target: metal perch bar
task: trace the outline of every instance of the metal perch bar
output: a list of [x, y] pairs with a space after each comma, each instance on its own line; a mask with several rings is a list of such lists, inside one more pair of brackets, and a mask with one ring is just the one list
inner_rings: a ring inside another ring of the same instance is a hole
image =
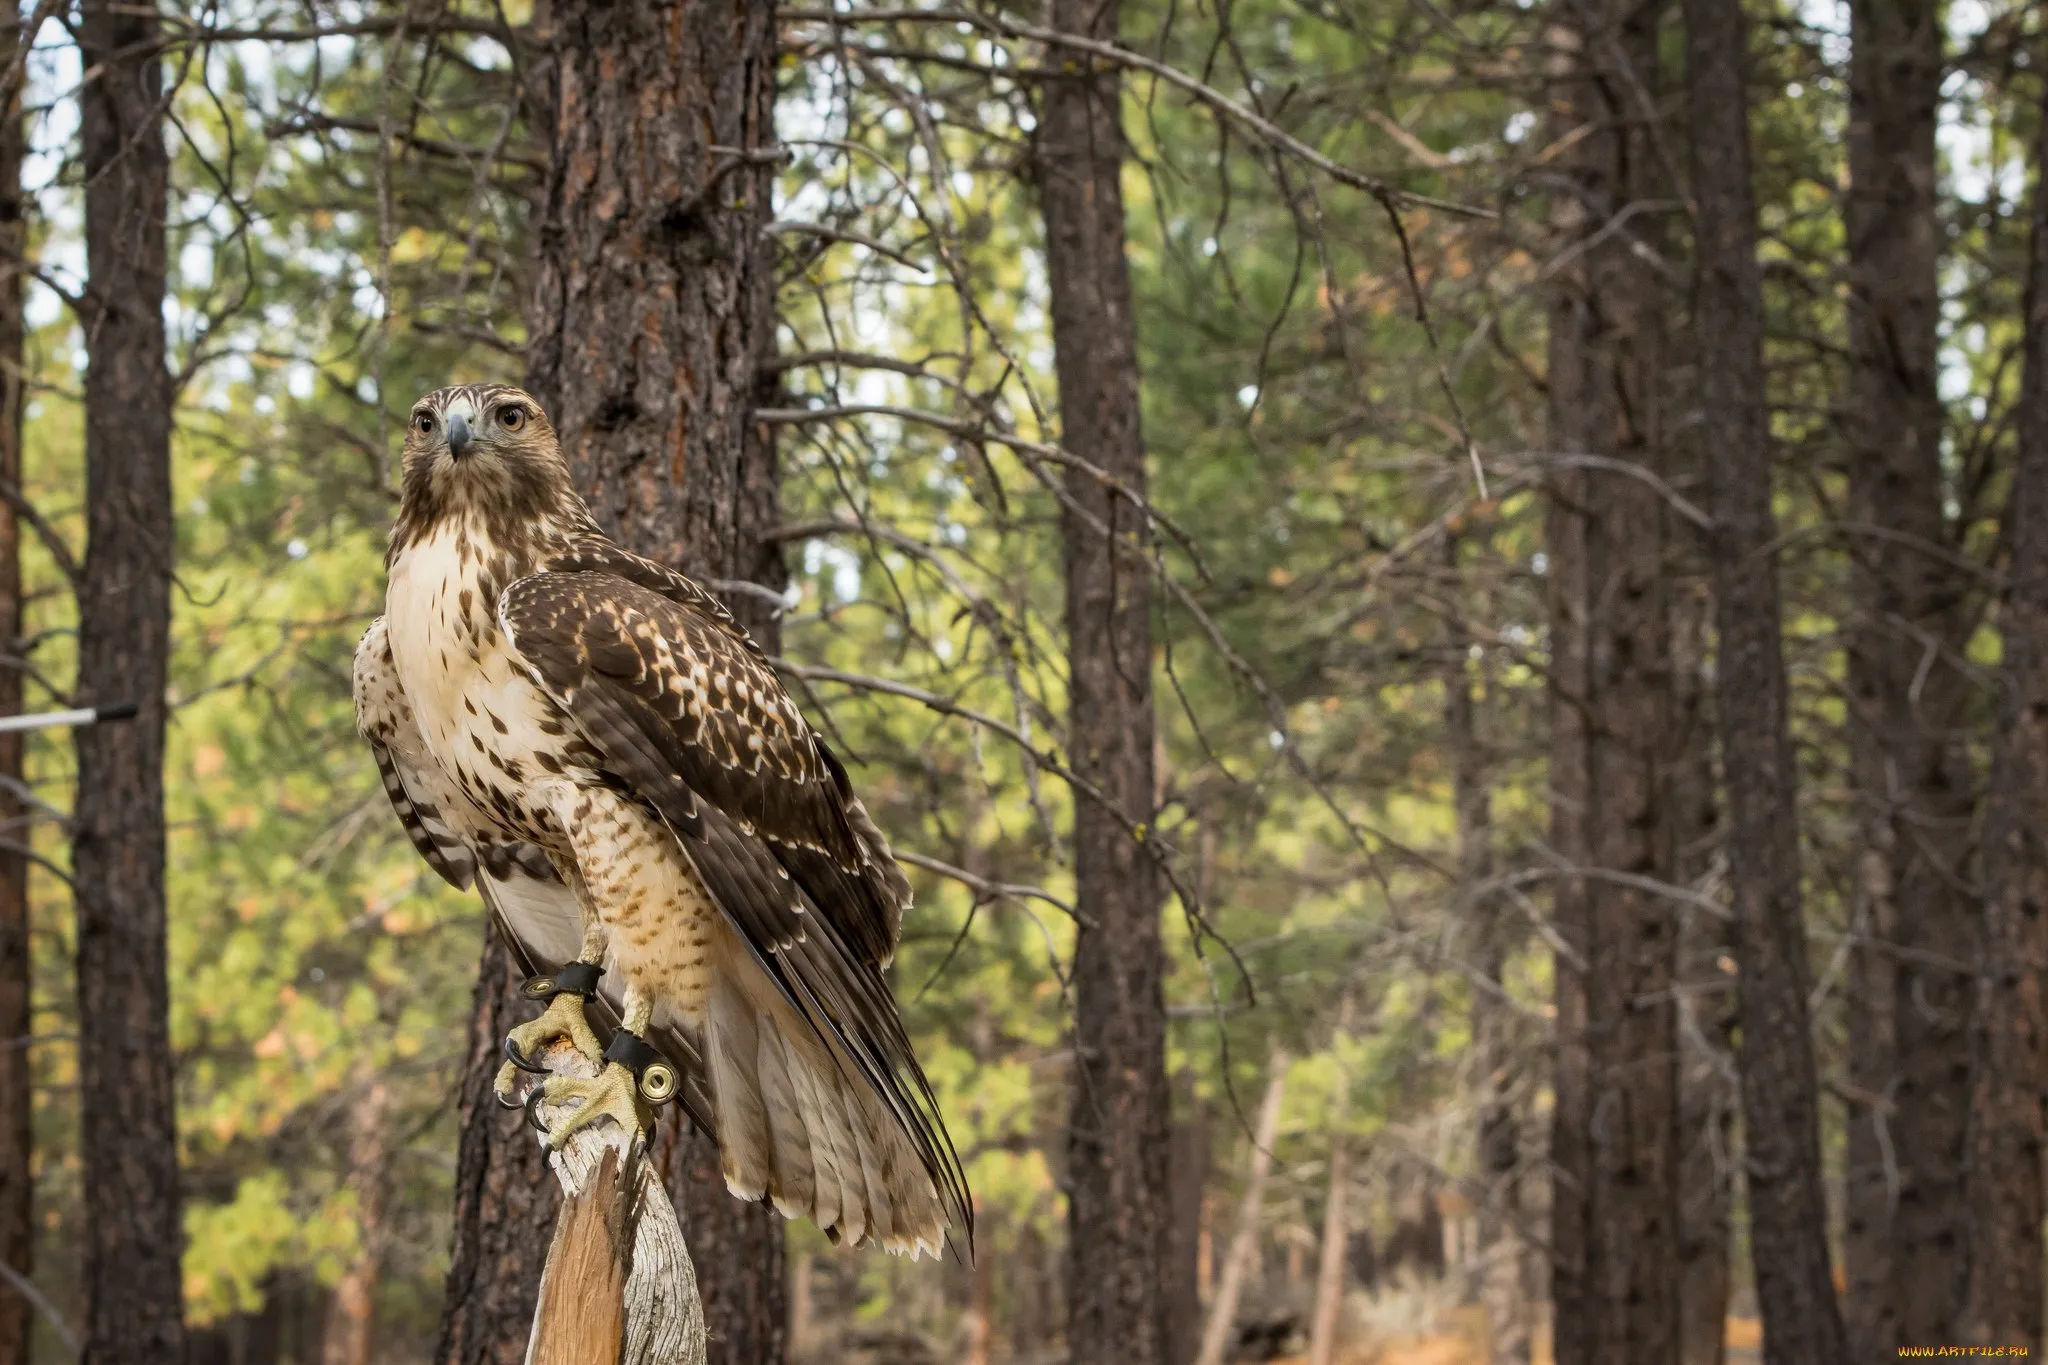
[[128, 701], [99, 706], [4, 717], [0, 717], [0, 733], [51, 727], [76, 727], [132, 719], [139, 713], [139, 703]]

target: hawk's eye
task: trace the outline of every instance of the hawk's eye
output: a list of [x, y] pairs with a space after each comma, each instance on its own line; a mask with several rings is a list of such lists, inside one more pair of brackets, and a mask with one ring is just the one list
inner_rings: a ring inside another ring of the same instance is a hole
[[413, 423], [414, 427], [423, 435], [430, 435], [434, 429], [434, 419], [430, 413], [420, 413], [415, 416]]
[[499, 410], [498, 421], [502, 428], [508, 431], [517, 431], [525, 424], [526, 414], [521, 405], [509, 404]]

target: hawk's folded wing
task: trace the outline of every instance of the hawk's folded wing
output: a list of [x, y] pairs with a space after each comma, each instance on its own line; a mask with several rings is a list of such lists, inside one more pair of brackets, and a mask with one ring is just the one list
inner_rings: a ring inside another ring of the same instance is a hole
[[760, 650], [718, 605], [689, 580], [608, 545], [592, 544], [509, 586], [499, 601], [499, 620], [515, 652], [628, 790], [663, 817], [722, 910], [789, 1005], [858, 1073], [894, 1118], [955, 1220], [970, 1227], [965, 1182], [929, 1085], [913, 1053], [882, 972], [896, 947], [910, 886], [851, 788], [844, 770], [805, 721]]

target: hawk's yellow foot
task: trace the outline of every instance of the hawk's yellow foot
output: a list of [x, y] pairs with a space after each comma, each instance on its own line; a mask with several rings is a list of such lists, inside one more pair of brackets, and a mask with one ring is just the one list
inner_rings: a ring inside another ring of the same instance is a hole
[[[640, 1096], [640, 1086], [632, 1071], [624, 1063], [610, 1062], [594, 1079], [552, 1074], [534, 1086], [524, 1101], [528, 1121], [546, 1136], [549, 1148], [559, 1150], [575, 1133], [608, 1116], [628, 1134], [651, 1132], [654, 1114]], [[550, 1126], [544, 1126], [536, 1113], [537, 1106], [561, 1107], [575, 1101], [576, 1106]]]
[[604, 1060], [604, 1050], [587, 1020], [584, 1005], [589, 994], [595, 991], [600, 969], [586, 963], [572, 963], [551, 977], [534, 977], [524, 984], [523, 992], [531, 997], [551, 1000], [540, 1016], [509, 1031], [503, 1044], [507, 1061], [496, 1076], [495, 1089], [500, 1102], [511, 1108], [519, 1106], [519, 1071], [540, 1073], [546, 1070], [535, 1061], [551, 1043], [566, 1040], [593, 1063]]

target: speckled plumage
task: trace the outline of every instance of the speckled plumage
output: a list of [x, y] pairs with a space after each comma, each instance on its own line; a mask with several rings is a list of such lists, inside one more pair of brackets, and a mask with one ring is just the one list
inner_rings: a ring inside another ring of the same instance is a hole
[[882, 974], [896, 946], [910, 887], [838, 762], [806, 722], [759, 648], [699, 584], [607, 541], [575, 494], [540, 406], [519, 390], [471, 385], [422, 398], [409, 427], [401, 507], [388, 560], [387, 612], [366, 634], [355, 659], [358, 719], [407, 834], [435, 871], [459, 887], [475, 879], [532, 961], [557, 965], [575, 953], [567, 934], [584, 907], [604, 925], [609, 986], [638, 989], [654, 1003], [655, 1038], [687, 1072], [685, 1103], [718, 1132], [729, 1186], [854, 1243], [871, 1238], [894, 1250], [937, 1251], [950, 1218], [965, 1223], [969, 1206], [961, 1171]]

